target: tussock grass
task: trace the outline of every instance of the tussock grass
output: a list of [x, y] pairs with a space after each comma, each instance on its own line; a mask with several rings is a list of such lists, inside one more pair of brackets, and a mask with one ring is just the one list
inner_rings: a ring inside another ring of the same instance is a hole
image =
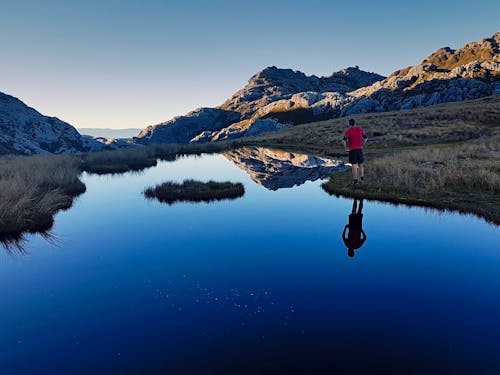
[[186, 180], [182, 183], [166, 182], [154, 187], [150, 187], [144, 190], [143, 194], [150, 199], [156, 199], [164, 203], [172, 204], [176, 202], [186, 201], [191, 202], [209, 202], [219, 200], [235, 199], [244, 195], [245, 192], [243, 184], [239, 183], [225, 182], [218, 182], [210, 181], [205, 183], [193, 180]]
[[0, 159], [0, 239], [15, 236], [24, 231], [34, 232], [47, 230], [52, 226], [54, 213], [61, 209], [70, 208], [74, 197], [85, 191], [85, 186], [78, 178], [80, 172], [77, 161], [73, 157], [67, 156], [38, 155], [29, 157], [25, 156], [7, 156]]
[[424, 147], [376, 158], [366, 163], [366, 182], [354, 190], [350, 185], [351, 177], [350, 172], [332, 176], [329, 181], [321, 185], [329, 194], [386, 201], [411, 205], [418, 205], [443, 209], [452, 209], [464, 212], [471, 212], [500, 226], [500, 135], [489, 139], [472, 141], [439, 147]]
[[129, 171], [136, 171], [157, 165], [157, 160], [153, 148], [142, 147], [137, 149], [128, 149], [87, 153], [81, 156], [81, 162], [80, 166], [81, 170], [91, 173], [97, 174], [122, 173]]

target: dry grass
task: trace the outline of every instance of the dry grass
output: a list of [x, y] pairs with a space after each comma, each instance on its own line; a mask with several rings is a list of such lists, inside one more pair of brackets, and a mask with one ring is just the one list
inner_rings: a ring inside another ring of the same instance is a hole
[[490, 139], [471, 141], [459, 144], [436, 147], [424, 147], [374, 159], [366, 163], [366, 183], [354, 189], [350, 186], [351, 172], [333, 176], [321, 187], [330, 194], [386, 201], [411, 205], [416, 205], [470, 212], [498, 225], [500, 224], [500, 137], [496, 136]]
[[0, 238], [14, 237], [24, 231], [35, 232], [49, 229], [52, 224], [54, 212], [70, 207], [74, 196], [85, 192], [85, 186], [78, 178], [80, 173], [77, 161], [69, 156], [39, 156], [30, 157], [22, 156], [7, 156], [0, 159]]
[[370, 163], [370, 174], [377, 177], [377, 183], [381, 186], [389, 186], [395, 191], [409, 192], [419, 194], [453, 190], [467, 192], [483, 192], [489, 194], [500, 194], [500, 136], [492, 139], [464, 143], [459, 146], [434, 148], [428, 147], [395, 154], [375, 159]]
[[144, 194], [147, 198], [153, 199], [157, 199], [161, 202], [171, 204], [182, 201], [195, 202], [209, 202], [219, 200], [234, 199], [243, 196], [245, 192], [243, 184], [239, 183], [225, 182], [218, 182], [210, 181], [205, 183], [193, 180], [186, 180], [181, 184], [170, 182], [166, 182], [156, 186], [145, 189]]
[[178, 155], [187, 154], [197, 154], [224, 151], [233, 146], [228, 141], [215, 144], [174, 145], [157, 145], [132, 149], [96, 152], [70, 156], [58, 155], [14, 156], [7, 155], [0, 158], [0, 242], [21, 249], [22, 233], [27, 232], [44, 232], [50, 229], [53, 223], [53, 216], [58, 210], [69, 208], [75, 197], [85, 191], [85, 185], [80, 181], [79, 177], [82, 171], [98, 174], [119, 173], [140, 170], [156, 165], [158, 159], [174, 160]]

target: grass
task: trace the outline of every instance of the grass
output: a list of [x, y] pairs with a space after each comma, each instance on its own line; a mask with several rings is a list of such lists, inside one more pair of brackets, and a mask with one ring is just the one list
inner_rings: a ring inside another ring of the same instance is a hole
[[399, 204], [413, 205], [453, 210], [465, 213], [472, 213], [500, 226], [500, 155], [498, 147], [498, 139], [495, 140], [470, 142], [460, 145], [449, 145], [439, 148], [427, 147], [373, 159], [365, 164], [366, 180], [361, 186], [354, 188], [350, 185], [352, 178], [350, 172], [334, 175], [322, 187], [325, 191], [333, 195], [384, 201]]
[[47, 232], [52, 227], [55, 213], [62, 209], [70, 208], [74, 198], [83, 193], [86, 188], [79, 178], [83, 171], [95, 174], [111, 174], [142, 170], [156, 165], [158, 159], [173, 160], [180, 155], [208, 153], [224, 151], [235, 146], [230, 142], [219, 142], [214, 144], [170, 145], [156, 145], [134, 149], [128, 149], [87, 153], [76, 155], [40, 155], [30, 156], [8, 155], [0, 157], [0, 241], [7, 247], [15, 247], [21, 250], [22, 237], [23, 233], [41, 233], [48, 236]]
[[49, 229], [53, 222], [53, 214], [59, 210], [69, 208], [72, 204], [73, 198], [85, 191], [85, 186], [79, 179], [80, 170], [75, 158], [68, 156], [42, 156], [6, 156], [0, 159], [0, 238], [5, 240], [14, 239], [24, 232], [41, 232]]
[[217, 182], [211, 181], [207, 182], [203, 182], [192, 180], [186, 180], [182, 183], [166, 182], [154, 187], [150, 187], [144, 190], [144, 195], [150, 199], [156, 199], [164, 203], [172, 204], [176, 202], [209, 202], [218, 200], [235, 199], [244, 195], [244, 187], [241, 183], [223, 182]]

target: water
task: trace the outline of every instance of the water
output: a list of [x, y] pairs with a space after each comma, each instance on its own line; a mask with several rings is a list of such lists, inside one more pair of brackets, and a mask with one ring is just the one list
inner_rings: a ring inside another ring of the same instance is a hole
[[[39, 235], [28, 235], [24, 255], [0, 254], [0, 374], [276, 374], [280, 373], [325, 374], [500, 374], [500, 235], [498, 228], [472, 216], [369, 202], [364, 202], [362, 224], [368, 240], [350, 257], [341, 235], [352, 209], [353, 200], [331, 197], [320, 188], [320, 180], [306, 182], [297, 187], [279, 189], [278, 184], [290, 185], [296, 174], [297, 182], [324, 177], [320, 167], [304, 172], [275, 164], [266, 176], [257, 160], [248, 155], [238, 166], [222, 155], [185, 157], [173, 162], [165, 162], [143, 172], [111, 176], [84, 175], [87, 190], [68, 211], [58, 213], [53, 233], [57, 238], [49, 243]], [[179, 203], [171, 206], [144, 199], [140, 192], [146, 187], [167, 180], [181, 181], [185, 178], [242, 182], [246, 190], [244, 198], [207, 204]], [[242, 167], [246, 167], [263, 186], [254, 182]]]

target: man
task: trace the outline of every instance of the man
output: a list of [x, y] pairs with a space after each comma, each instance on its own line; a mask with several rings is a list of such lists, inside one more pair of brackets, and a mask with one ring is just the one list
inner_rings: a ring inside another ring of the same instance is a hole
[[349, 127], [345, 133], [342, 141], [344, 146], [345, 150], [349, 152], [349, 162], [352, 166], [353, 185], [358, 185], [358, 178], [362, 181], [364, 180], [363, 151], [363, 146], [367, 143], [367, 138], [364, 132], [361, 127], [355, 126], [355, 120], [350, 118], [349, 123]]
[[[362, 215], [363, 204], [363, 200], [361, 199], [358, 206], [357, 198], [353, 203], [352, 211], [348, 218], [348, 224], [344, 228], [342, 235], [342, 238], [346, 247], [348, 248], [348, 257], [354, 257], [354, 252], [362, 246], [366, 240], [367, 236], [362, 228], [363, 213]], [[348, 235], [345, 234], [348, 229]]]

